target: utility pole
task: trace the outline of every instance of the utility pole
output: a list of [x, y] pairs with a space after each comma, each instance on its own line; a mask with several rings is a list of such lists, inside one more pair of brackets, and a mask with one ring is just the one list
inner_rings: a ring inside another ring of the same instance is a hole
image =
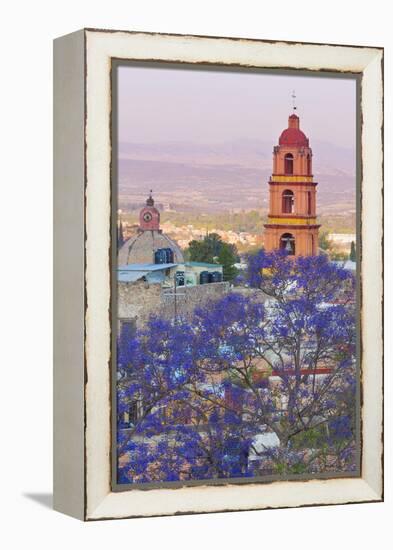
[[177, 289], [178, 287], [176, 278], [176, 274], [175, 273], [174, 280], [173, 292], [164, 292], [164, 296], [167, 297], [172, 297], [173, 295], [174, 303], [174, 316], [175, 322], [177, 322], [178, 314], [178, 297], [186, 297], [186, 292], [178, 293]]

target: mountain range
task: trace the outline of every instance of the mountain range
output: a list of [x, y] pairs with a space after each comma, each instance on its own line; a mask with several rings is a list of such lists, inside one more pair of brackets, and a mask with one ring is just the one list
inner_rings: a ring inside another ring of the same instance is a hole
[[[118, 147], [118, 175], [119, 207], [126, 209], [136, 209], [143, 203], [150, 189], [153, 189], [155, 200], [173, 210], [212, 212], [225, 210], [256, 209], [268, 210], [268, 182], [272, 169], [272, 155], [273, 143], [261, 140], [240, 139], [217, 144], [185, 142], [149, 143], [120, 143]], [[312, 142], [314, 179], [318, 182], [318, 211], [325, 214], [342, 212], [344, 215], [355, 210], [355, 202], [356, 160], [355, 151], [326, 142]]]

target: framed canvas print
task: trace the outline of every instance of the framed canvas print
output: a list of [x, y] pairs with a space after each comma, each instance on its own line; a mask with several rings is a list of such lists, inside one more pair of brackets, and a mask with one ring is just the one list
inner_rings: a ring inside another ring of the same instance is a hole
[[86, 520], [382, 501], [383, 497], [383, 329], [382, 325], [383, 153], [383, 50], [379, 48], [84, 29], [54, 41], [55, 222], [54, 505], [58, 511]]

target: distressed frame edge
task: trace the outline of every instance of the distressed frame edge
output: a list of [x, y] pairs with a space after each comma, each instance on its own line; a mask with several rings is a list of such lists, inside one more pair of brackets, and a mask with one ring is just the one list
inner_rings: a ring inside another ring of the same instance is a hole
[[[118, 517], [140, 517], [152, 515], [172, 515], [178, 513], [203, 513], [205, 510], [191, 510], [165, 513], [161, 514], [154, 513], [150, 514], [146, 513], [133, 515], [107, 515], [107, 509], [106, 502], [111, 496], [116, 494], [109, 491], [99, 504], [91, 509], [86, 511], [86, 515], [85, 519], [93, 520], [98, 519], [106, 519]], [[381, 501], [383, 498], [383, 478], [382, 466], [377, 479], [377, 480], [370, 484], [366, 480], [365, 478], [359, 478], [354, 482], [359, 482], [359, 487], [361, 486], [365, 489], [369, 489], [366, 502], [370, 502]], [[376, 59], [379, 64], [379, 58], [381, 63], [383, 63], [383, 51], [379, 48], [374, 48], [364, 47], [369, 50], [374, 50], [374, 54], [373, 58], [363, 69], [363, 80], [364, 78], [364, 74], [368, 66]], [[316, 502], [304, 504], [300, 504], [297, 506], [323, 505], [326, 504], [342, 504], [352, 502], [365, 502], [357, 497], [354, 501], [339, 502], [337, 501], [328, 503], [324, 500]], [[375, 166], [377, 173], [377, 180], [380, 181], [381, 191], [382, 193], [383, 185], [382, 169]], [[246, 509], [279, 508], [288, 506], [277, 505], [271, 506], [267, 504]], [[380, 77], [377, 83], [381, 82], [381, 91], [380, 98], [382, 101], [383, 94], [382, 69], [379, 74]], [[222, 508], [208, 511], [211, 512], [226, 511]], [[381, 120], [381, 124], [383, 124], [382, 115], [383, 117], [383, 108], [380, 109]], [[381, 388], [376, 390], [380, 397], [382, 398]], [[364, 127], [365, 133], [364, 135], [362, 131], [362, 136], [367, 135], [368, 129]], [[377, 149], [382, 149], [383, 145], [382, 138], [380, 142], [381, 148], [377, 147]], [[381, 289], [381, 294], [377, 294], [383, 300], [382, 287]], [[382, 211], [378, 211], [379, 219], [382, 215]], [[241, 510], [238, 508], [230, 508], [231, 512], [233, 510]], [[343, 46], [343, 48], [351, 49], [351, 46]], [[380, 264], [378, 264], [377, 271], [380, 272]], [[310, 482], [295, 482], [297, 483], [306, 484]], [[250, 487], [254, 484], [250, 484], [245, 487]], [[165, 35], [168, 37], [173, 37], [173, 35]], [[92, 32], [97, 33], [94, 31], [89, 31], [89, 35]], [[237, 40], [229, 38], [226, 40]], [[383, 451], [381, 446], [381, 457]], [[177, 59], [169, 61], [179, 61]], [[290, 504], [291, 507], [297, 505]], [[264, 42], [263, 40], [255, 42]], [[135, 33], [139, 35], [143, 33]], [[278, 44], [282, 44], [281, 40]], [[302, 43], [294, 43], [298, 45]], [[278, 484], [282, 482], [274, 482]], [[158, 491], [163, 492], [159, 488]], [[379, 317], [379, 322], [382, 320]], [[190, 489], [195, 491], [195, 488]], [[318, 44], [316, 48], [320, 47]], [[187, 37], [191, 39], [193, 37]], [[209, 39], [211, 37], [205, 37]], [[294, 482], [288, 482], [292, 484]]]
[[53, 232], [54, 276], [53, 299], [53, 338], [54, 342], [53, 359], [53, 509], [81, 520], [86, 518], [85, 456], [84, 363], [85, 251], [84, 219], [85, 163], [85, 32], [81, 30], [53, 40], [53, 47], [53, 200], [54, 227]]

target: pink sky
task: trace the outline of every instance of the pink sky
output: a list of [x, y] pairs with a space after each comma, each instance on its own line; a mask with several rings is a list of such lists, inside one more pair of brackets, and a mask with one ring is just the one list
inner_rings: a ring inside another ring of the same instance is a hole
[[269, 140], [274, 144], [287, 124], [287, 119], [292, 110], [291, 94], [294, 89], [297, 97], [297, 113], [300, 117], [301, 127], [311, 140], [325, 141], [350, 149], [355, 149], [356, 125], [356, 81], [352, 78], [336, 78], [316, 76], [299, 76], [256, 73], [177, 69], [169, 68], [122, 66], [118, 69], [119, 142], [154, 143], [173, 141], [188, 141], [202, 143], [214, 143], [246, 138]]

